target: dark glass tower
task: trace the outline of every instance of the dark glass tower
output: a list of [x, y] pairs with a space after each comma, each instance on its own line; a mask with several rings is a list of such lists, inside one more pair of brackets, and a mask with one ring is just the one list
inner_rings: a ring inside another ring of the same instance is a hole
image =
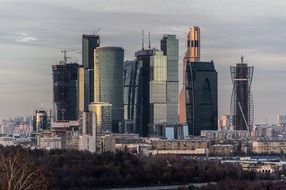
[[94, 50], [98, 47], [100, 46], [100, 39], [99, 35], [88, 35], [84, 34], [82, 37], [82, 63], [84, 66], [84, 111], [88, 111], [88, 107], [89, 103], [94, 102], [94, 54]]
[[77, 111], [78, 110], [77, 103], [77, 79], [78, 75], [77, 73], [79, 64], [75, 63], [66, 63], [68, 64], [64, 64], [54, 65], [52, 66], [53, 78], [53, 98], [54, 116], [54, 120], [56, 121], [71, 120], [77, 120], [78, 116]]
[[143, 62], [137, 61], [125, 61], [124, 64], [124, 72], [123, 76], [124, 86], [124, 119], [127, 120], [134, 120], [135, 122], [136, 116], [136, 108], [138, 99], [139, 81], [139, 77], [142, 65], [140, 64]]
[[217, 100], [217, 73], [214, 66], [214, 64], [211, 60], [211, 62], [190, 62], [187, 67], [187, 82], [185, 87], [186, 91], [186, 110], [187, 122], [189, 126], [189, 134], [199, 136], [201, 130], [213, 130], [217, 129], [217, 116], [218, 114], [217, 109], [218, 105]]
[[236, 130], [250, 130], [250, 126], [252, 128], [254, 111], [253, 106], [253, 101], [251, 91], [251, 86], [253, 75], [253, 73], [254, 67], [248, 67], [246, 63], [243, 63], [243, 56], [241, 59], [241, 63], [237, 63], [235, 67], [230, 67], [232, 80], [233, 84], [233, 89], [231, 101], [231, 113], [233, 117], [233, 125]]

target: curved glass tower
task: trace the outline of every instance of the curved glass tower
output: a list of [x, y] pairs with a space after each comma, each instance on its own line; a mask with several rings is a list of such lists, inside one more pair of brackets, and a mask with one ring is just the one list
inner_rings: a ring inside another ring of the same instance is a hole
[[112, 105], [112, 132], [118, 132], [118, 124], [123, 118], [123, 68], [124, 52], [123, 48], [119, 47], [99, 47], [94, 50], [94, 102], [104, 102], [108, 103]]
[[201, 130], [217, 130], [217, 106], [218, 108], [217, 99], [217, 73], [214, 66], [214, 64], [211, 60], [211, 62], [192, 62], [188, 65], [186, 74], [187, 76], [187, 82], [185, 87], [186, 91], [186, 114], [187, 122], [189, 126], [189, 134], [197, 136], [200, 135]]

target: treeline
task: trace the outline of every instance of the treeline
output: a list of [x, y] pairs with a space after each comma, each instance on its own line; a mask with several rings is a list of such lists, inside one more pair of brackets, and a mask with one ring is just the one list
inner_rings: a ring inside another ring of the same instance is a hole
[[[221, 181], [226, 179], [253, 180], [256, 178], [256, 174], [252, 172], [243, 171], [238, 164], [227, 163], [223, 164], [217, 161], [210, 161], [187, 159], [179, 157], [159, 157], [161, 156], [148, 157], [140, 155], [133, 155], [123, 152], [115, 153], [93, 154], [89, 152], [85, 152], [72, 150], [53, 150], [49, 151], [41, 150], [31, 150], [20, 147], [0, 147], [0, 184], [2, 189], [21, 189], [19, 185], [14, 188], [13, 184], [30, 176], [28, 180], [25, 181], [26, 185], [33, 183], [30, 189], [92, 189], [101, 188], [162, 185], [184, 184], [200, 182]], [[9, 179], [11, 161], [14, 162], [14, 179]], [[21, 168], [27, 170], [26, 173], [18, 172]], [[8, 184], [11, 180], [13, 183]]]
[[181, 188], [181, 190], [188, 190], [186, 189], [193, 190], [285, 190], [286, 188], [286, 182], [284, 181], [259, 181], [239, 180], [233, 180], [227, 179], [229, 180], [224, 180], [219, 182], [216, 184], [209, 184], [200, 188], [191, 187], [187, 188]]

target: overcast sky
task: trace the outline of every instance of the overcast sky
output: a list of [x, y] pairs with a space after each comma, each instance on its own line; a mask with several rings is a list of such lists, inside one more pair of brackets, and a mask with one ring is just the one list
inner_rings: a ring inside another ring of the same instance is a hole
[[78, 50], [70, 53], [72, 60], [81, 63], [81, 34], [90, 33], [100, 28], [101, 41], [103, 46], [122, 46], [125, 50], [125, 59], [134, 59], [134, 52], [141, 48], [141, 30], [150, 31], [151, 35], [152, 47], [159, 47], [160, 38], [165, 34], [176, 34], [180, 43], [180, 76], [181, 72], [182, 58], [186, 49], [186, 37], [189, 27], [195, 25], [200, 26], [201, 30], [202, 61], [214, 60], [219, 77], [219, 115], [230, 112], [230, 99], [232, 88], [229, 67], [240, 61], [240, 56], [244, 54], [247, 64], [255, 67], [252, 92], [253, 91], [255, 110], [255, 123], [265, 122], [264, 116], [271, 122], [275, 122], [277, 113], [286, 113], [286, 4], [286, 0], [134, 0], [0, 0], [0, 119], [11, 116], [32, 114], [34, 110], [44, 105], [49, 110], [52, 106], [52, 84], [51, 65], [58, 63], [62, 56], [60, 50], [65, 49]]

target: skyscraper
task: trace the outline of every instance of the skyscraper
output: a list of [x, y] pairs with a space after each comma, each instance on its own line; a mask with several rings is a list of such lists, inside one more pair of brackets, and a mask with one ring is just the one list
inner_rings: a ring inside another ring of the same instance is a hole
[[84, 102], [84, 111], [88, 111], [88, 107], [89, 103], [94, 102], [94, 70], [93, 72], [94, 66], [94, 50], [98, 47], [100, 46], [100, 39], [99, 35], [87, 35], [85, 33], [82, 37], [82, 63], [84, 66], [84, 76], [81, 77], [84, 78], [84, 83], [82, 84], [84, 89], [84, 101], [80, 100], [78, 101], [83, 102]]
[[78, 115], [83, 112], [86, 111], [85, 108], [85, 91], [84, 87], [85, 81], [84, 79], [85, 75], [85, 70], [84, 65], [79, 65], [78, 70], [78, 95], [77, 93], [78, 98], [77, 102], [78, 106]]
[[142, 136], [148, 136], [151, 128], [151, 131], [154, 124], [159, 123], [166, 123], [167, 121], [167, 71], [167, 56], [165, 56], [163, 52], [156, 49], [149, 49], [147, 50], [141, 50], [135, 53], [136, 59], [137, 64], [140, 69], [137, 74], [138, 80], [138, 87], [136, 99], [136, 115], [135, 122], [136, 127], [135, 131]]
[[250, 130], [250, 126], [252, 128], [254, 111], [253, 106], [253, 101], [251, 91], [251, 87], [254, 67], [249, 67], [248, 68], [247, 63], [243, 63], [243, 57], [241, 57], [241, 63], [237, 63], [235, 67], [230, 67], [233, 86], [232, 96], [231, 101], [231, 113], [233, 117], [233, 125], [235, 130]]
[[188, 80], [185, 87], [186, 91], [186, 110], [187, 122], [189, 126], [189, 134], [199, 136], [201, 130], [217, 130], [217, 121], [218, 113], [217, 106], [218, 108], [217, 99], [217, 73], [214, 66], [214, 64], [211, 60], [211, 62], [192, 62], [188, 64], [187, 71], [187, 78]]
[[123, 103], [123, 70], [124, 50], [120, 47], [99, 47], [94, 50], [94, 102], [103, 102], [108, 103], [112, 105], [112, 132], [118, 132], [118, 123], [123, 120], [123, 108], [124, 110]]
[[199, 62], [200, 60], [200, 28], [197, 26], [195, 26], [190, 28], [187, 38], [188, 39], [187, 44], [187, 49], [183, 62], [183, 86], [179, 96], [179, 113], [180, 117], [179, 120], [182, 124], [186, 123], [187, 119], [186, 112], [186, 93], [185, 86], [188, 79], [187, 78], [187, 73], [186, 75], [188, 64], [191, 62]]
[[217, 128], [217, 73], [215, 69], [213, 61], [209, 62], [200, 62], [200, 31], [199, 27], [195, 26], [190, 28], [188, 35], [187, 48], [183, 62], [183, 87], [180, 93], [180, 123], [187, 123], [189, 127], [189, 135], [200, 135], [200, 130], [212, 130]]
[[178, 122], [178, 83], [179, 85], [178, 78], [178, 66], [179, 42], [177, 38], [176, 40], [176, 35], [164, 35], [162, 39], [161, 40], [161, 49], [167, 57], [167, 81], [166, 87], [167, 115], [167, 123], [171, 124], [172, 123], [173, 124]]
[[78, 116], [77, 95], [77, 78], [78, 64], [76, 63], [68, 63], [60, 62], [60, 64], [58, 65], [52, 65], [53, 81], [53, 105], [54, 117], [54, 121], [73, 120], [77, 120]]
[[123, 91], [124, 95], [124, 120], [131, 120], [135, 125], [137, 109], [139, 86], [139, 79], [142, 65], [142, 61], [133, 60], [135, 61], [125, 61], [124, 64], [124, 70], [123, 75], [124, 87]]

